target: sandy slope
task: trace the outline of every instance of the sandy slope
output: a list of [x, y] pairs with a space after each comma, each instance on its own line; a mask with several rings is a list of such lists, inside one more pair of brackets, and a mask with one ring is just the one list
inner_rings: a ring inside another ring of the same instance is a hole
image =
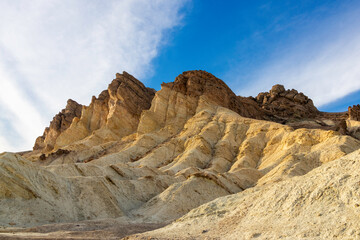
[[155, 239], [187, 239], [191, 238], [202, 239], [211, 239], [215, 238], [222, 239], [360, 239], [360, 233], [360, 172], [360, 150], [332, 162], [325, 164], [303, 176], [293, 178], [273, 184], [248, 189], [240, 193], [220, 198], [194, 209], [187, 214], [170, 225], [154, 231], [130, 237], [130, 239], [147, 239], [151, 237]]

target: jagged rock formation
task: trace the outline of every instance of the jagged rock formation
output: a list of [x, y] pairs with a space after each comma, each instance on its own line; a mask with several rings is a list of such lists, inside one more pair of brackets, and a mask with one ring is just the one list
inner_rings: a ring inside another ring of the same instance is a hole
[[73, 100], [69, 99], [65, 108], [60, 112], [56, 115], [50, 123], [50, 126], [46, 128], [42, 136], [37, 138], [33, 149], [38, 150], [50, 151], [54, 148], [55, 142], [58, 136], [68, 128], [69, 128], [72, 121], [75, 117], [80, 118], [81, 114], [82, 105]]
[[353, 105], [353, 107], [348, 106], [348, 111], [349, 119], [351, 120], [360, 121], [360, 106], [359, 104], [357, 105]]
[[[34, 152], [17, 155], [7, 153], [0, 155], [0, 225], [7, 226], [11, 223], [21, 226], [34, 226], [47, 223], [72, 222], [108, 218], [117, 218], [118, 223], [169, 223], [207, 202], [227, 195], [244, 196], [253, 189], [266, 189], [307, 176], [317, 169], [360, 148], [360, 141], [346, 134], [355, 133], [360, 123], [354, 120], [346, 120], [343, 113], [337, 114], [320, 113], [313, 105], [312, 101], [304, 95], [276, 84], [269, 93], [260, 94], [256, 99], [237, 96], [219, 79], [203, 71], [188, 71], [178, 76], [173, 83], [164, 83], [158, 92], [148, 88], [127, 73], [117, 74], [116, 79], [97, 98], [93, 97], [90, 105], [82, 107], [81, 116], [76, 116], [51, 138], [44, 135], [44, 140]], [[169, 236], [160, 231], [153, 236]], [[309, 128], [299, 128], [300, 124]], [[194, 229], [193, 236], [198, 236]]]
[[279, 84], [273, 86], [269, 92], [265, 92], [259, 93], [255, 100], [259, 103], [261, 107], [271, 112], [271, 114], [279, 117], [285, 120], [291, 118], [303, 119], [304, 118], [314, 118], [320, 113], [313, 104], [312, 100], [303, 94], [293, 89], [291, 90], [285, 90], [284, 86]]
[[204, 71], [197, 70], [199, 71], [188, 71], [181, 74], [177, 77], [173, 83], [164, 84], [161, 86], [171, 89], [171, 90], [182, 94], [197, 99], [201, 96], [206, 96], [208, 100], [212, 102], [217, 105], [225, 107], [236, 112], [242, 116], [247, 117], [258, 119], [266, 119], [266, 114], [257, 105], [251, 98], [246, 98], [240, 97], [235, 95], [229, 87], [221, 80], [217, 78], [211, 74]]
[[[117, 139], [130, 134], [136, 130], [141, 112], [149, 108], [155, 93], [154, 89], [147, 88], [139, 81], [128, 73], [124, 72], [121, 74], [117, 73], [115, 78], [109, 85], [107, 90], [102, 91], [98, 97], [93, 96], [90, 104], [88, 107], [77, 104], [76, 101], [68, 100], [68, 104], [64, 110], [55, 116], [49, 127], [45, 129], [44, 135], [38, 138], [35, 143], [34, 150], [41, 150], [42, 153], [47, 153], [53, 150], [55, 151], [64, 146], [89, 136], [93, 134], [93, 138], [101, 138], [101, 142]], [[101, 132], [96, 130], [102, 129]]]
[[[150, 122], [146, 112], [143, 119], [145, 123], [138, 128], [139, 119], [142, 111], [150, 108], [155, 91], [145, 87], [142, 83], [126, 72], [117, 75], [108, 88], [101, 93], [98, 98], [93, 97], [89, 107], [82, 106], [71, 100], [68, 101], [68, 105], [62, 112], [55, 116], [49, 127], [45, 129], [44, 135], [37, 139], [34, 148], [38, 152], [47, 153], [42, 155], [42, 159], [58, 150], [88, 137], [93, 141], [86, 140], [87, 144], [93, 146], [98, 144], [117, 140], [138, 130], [138, 134], [152, 131], [160, 126], [154, 127], [165, 118], [169, 121], [173, 118], [176, 123], [176, 128], [180, 130], [188, 118], [194, 115], [199, 99], [206, 97], [210, 104], [218, 105], [229, 109], [245, 117], [272, 121], [288, 125], [297, 128], [315, 128], [338, 131], [343, 134], [350, 134], [345, 123], [346, 114], [329, 114], [319, 112], [307, 96], [294, 90], [287, 90], [281, 85], [275, 85], [269, 92], [261, 93], [255, 98], [236, 96], [224, 82], [211, 74], [204, 71], [188, 71], [179, 75], [174, 82], [162, 84], [162, 98], [170, 102], [171, 109], [163, 108], [169, 104], [157, 102], [152, 104], [156, 116]], [[183, 105], [184, 100], [189, 105]], [[356, 113], [356, 108], [351, 111]], [[83, 108], [80, 114], [81, 107]]]
[[265, 92], [259, 93], [255, 99], [261, 108], [266, 111], [267, 116], [272, 116], [268, 119], [264, 118], [264, 120], [269, 120], [288, 125], [296, 129], [301, 128], [332, 130], [337, 131], [344, 135], [351, 135], [357, 138], [357, 136], [351, 133], [348, 129], [349, 123], [346, 122], [348, 115], [346, 112], [338, 113], [332, 113], [320, 112], [314, 105], [312, 100], [302, 93], [295, 90], [285, 90], [285, 86], [277, 84], [273, 86], [269, 92]]

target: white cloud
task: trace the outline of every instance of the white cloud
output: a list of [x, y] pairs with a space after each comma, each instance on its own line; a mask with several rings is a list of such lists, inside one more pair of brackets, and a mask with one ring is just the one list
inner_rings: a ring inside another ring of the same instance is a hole
[[358, 63], [360, 62], [360, 32], [356, 23], [360, 21], [359, 10], [355, 9], [354, 11], [343, 13], [335, 16], [322, 22], [318, 25], [313, 27], [312, 31], [303, 33], [297, 41], [283, 47], [287, 50], [278, 58], [271, 59], [258, 69], [251, 78], [253, 82], [243, 89], [238, 92], [242, 95], [256, 95], [260, 91], [268, 91], [272, 85], [279, 83], [285, 85], [286, 88], [294, 88], [303, 92], [311, 98], [317, 107], [330, 103], [360, 89], [360, 68]]
[[[168, 1], [164, 0], [153, 1], [141, 0], [107, 1], [87, 0], [36, 0], [32, 1], [22, 0], [0, 1], [0, 91], [1, 95], [0, 100], [1, 117], [0, 122], [0, 151], [7, 150], [10, 145], [12, 149], [21, 150], [30, 149], [37, 136], [42, 134], [44, 128], [53, 115], [64, 107], [68, 98], [72, 98], [83, 104], [88, 104], [92, 95], [100, 93], [112, 79], [115, 73], [125, 70], [140, 78], [151, 74], [151, 61], [157, 56], [159, 49], [166, 38], [166, 31], [178, 25], [181, 20], [180, 10], [187, 0]], [[8, 139], [10, 135], [23, 136], [23, 140], [15, 141]]]
[[0, 87], [0, 104], [3, 108], [2, 118], [0, 131], [1, 135], [4, 133], [9, 131], [9, 128], [13, 128], [19, 134], [9, 134], [12, 138], [7, 140], [6, 136], [1, 136], [0, 141], [0, 151], [6, 150], [11, 151], [16, 150], [16, 143], [22, 142], [24, 144], [31, 146], [32, 142], [31, 138], [37, 134], [36, 128], [33, 127], [37, 124], [44, 125], [45, 123], [37, 110], [20, 90], [21, 89], [12, 78], [4, 70], [0, 65], [0, 74], [1, 78]]

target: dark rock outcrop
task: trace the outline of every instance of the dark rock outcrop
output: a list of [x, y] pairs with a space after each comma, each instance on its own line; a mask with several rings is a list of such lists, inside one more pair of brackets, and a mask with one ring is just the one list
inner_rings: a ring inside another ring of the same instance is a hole
[[116, 73], [116, 77], [108, 87], [108, 92], [111, 98], [112, 99], [116, 99], [120, 101], [120, 104], [124, 105], [129, 112], [135, 116], [139, 117], [142, 111], [150, 108], [152, 100], [154, 96], [156, 91], [154, 89], [145, 87], [145, 85], [134, 77], [126, 72], [123, 72], [123, 74]]
[[314, 118], [320, 113], [314, 105], [311, 99], [310, 99], [302, 93], [300, 93], [296, 90], [285, 90], [284, 86], [278, 84], [273, 86], [269, 92], [265, 92], [259, 93], [256, 99], [257, 103], [264, 109], [270, 112], [270, 115], [276, 116], [280, 118], [286, 119], [293, 118]]
[[50, 150], [54, 147], [55, 139], [59, 136], [61, 132], [65, 131], [70, 126], [72, 121], [75, 117], [79, 118], [81, 115], [82, 105], [73, 100], [69, 99], [65, 108], [55, 116], [51, 122], [49, 127], [45, 128], [43, 135], [37, 138], [33, 149], [36, 150], [43, 149]]
[[245, 117], [253, 118], [258, 119], [267, 119], [268, 117], [266, 112], [260, 108], [256, 102], [251, 98], [241, 97], [236, 95], [221, 79], [217, 78], [212, 74], [205, 71], [199, 70], [193, 71], [187, 71], [177, 76], [174, 82], [166, 83], [162, 85], [170, 88], [185, 95], [191, 96], [197, 98], [204, 95], [210, 100], [219, 105], [230, 109], [236, 112]]
[[360, 121], [360, 106], [359, 104], [357, 105], [353, 105], [353, 107], [348, 106], [348, 111], [349, 119], [351, 120]]

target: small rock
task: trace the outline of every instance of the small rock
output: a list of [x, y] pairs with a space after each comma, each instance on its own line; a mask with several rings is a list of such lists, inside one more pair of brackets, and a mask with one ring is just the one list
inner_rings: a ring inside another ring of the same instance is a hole
[[285, 91], [285, 89], [283, 85], [277, 84], [275, 85], [274, 85], [270, 91], [270, 93], [272, 96], [276, 96]]

